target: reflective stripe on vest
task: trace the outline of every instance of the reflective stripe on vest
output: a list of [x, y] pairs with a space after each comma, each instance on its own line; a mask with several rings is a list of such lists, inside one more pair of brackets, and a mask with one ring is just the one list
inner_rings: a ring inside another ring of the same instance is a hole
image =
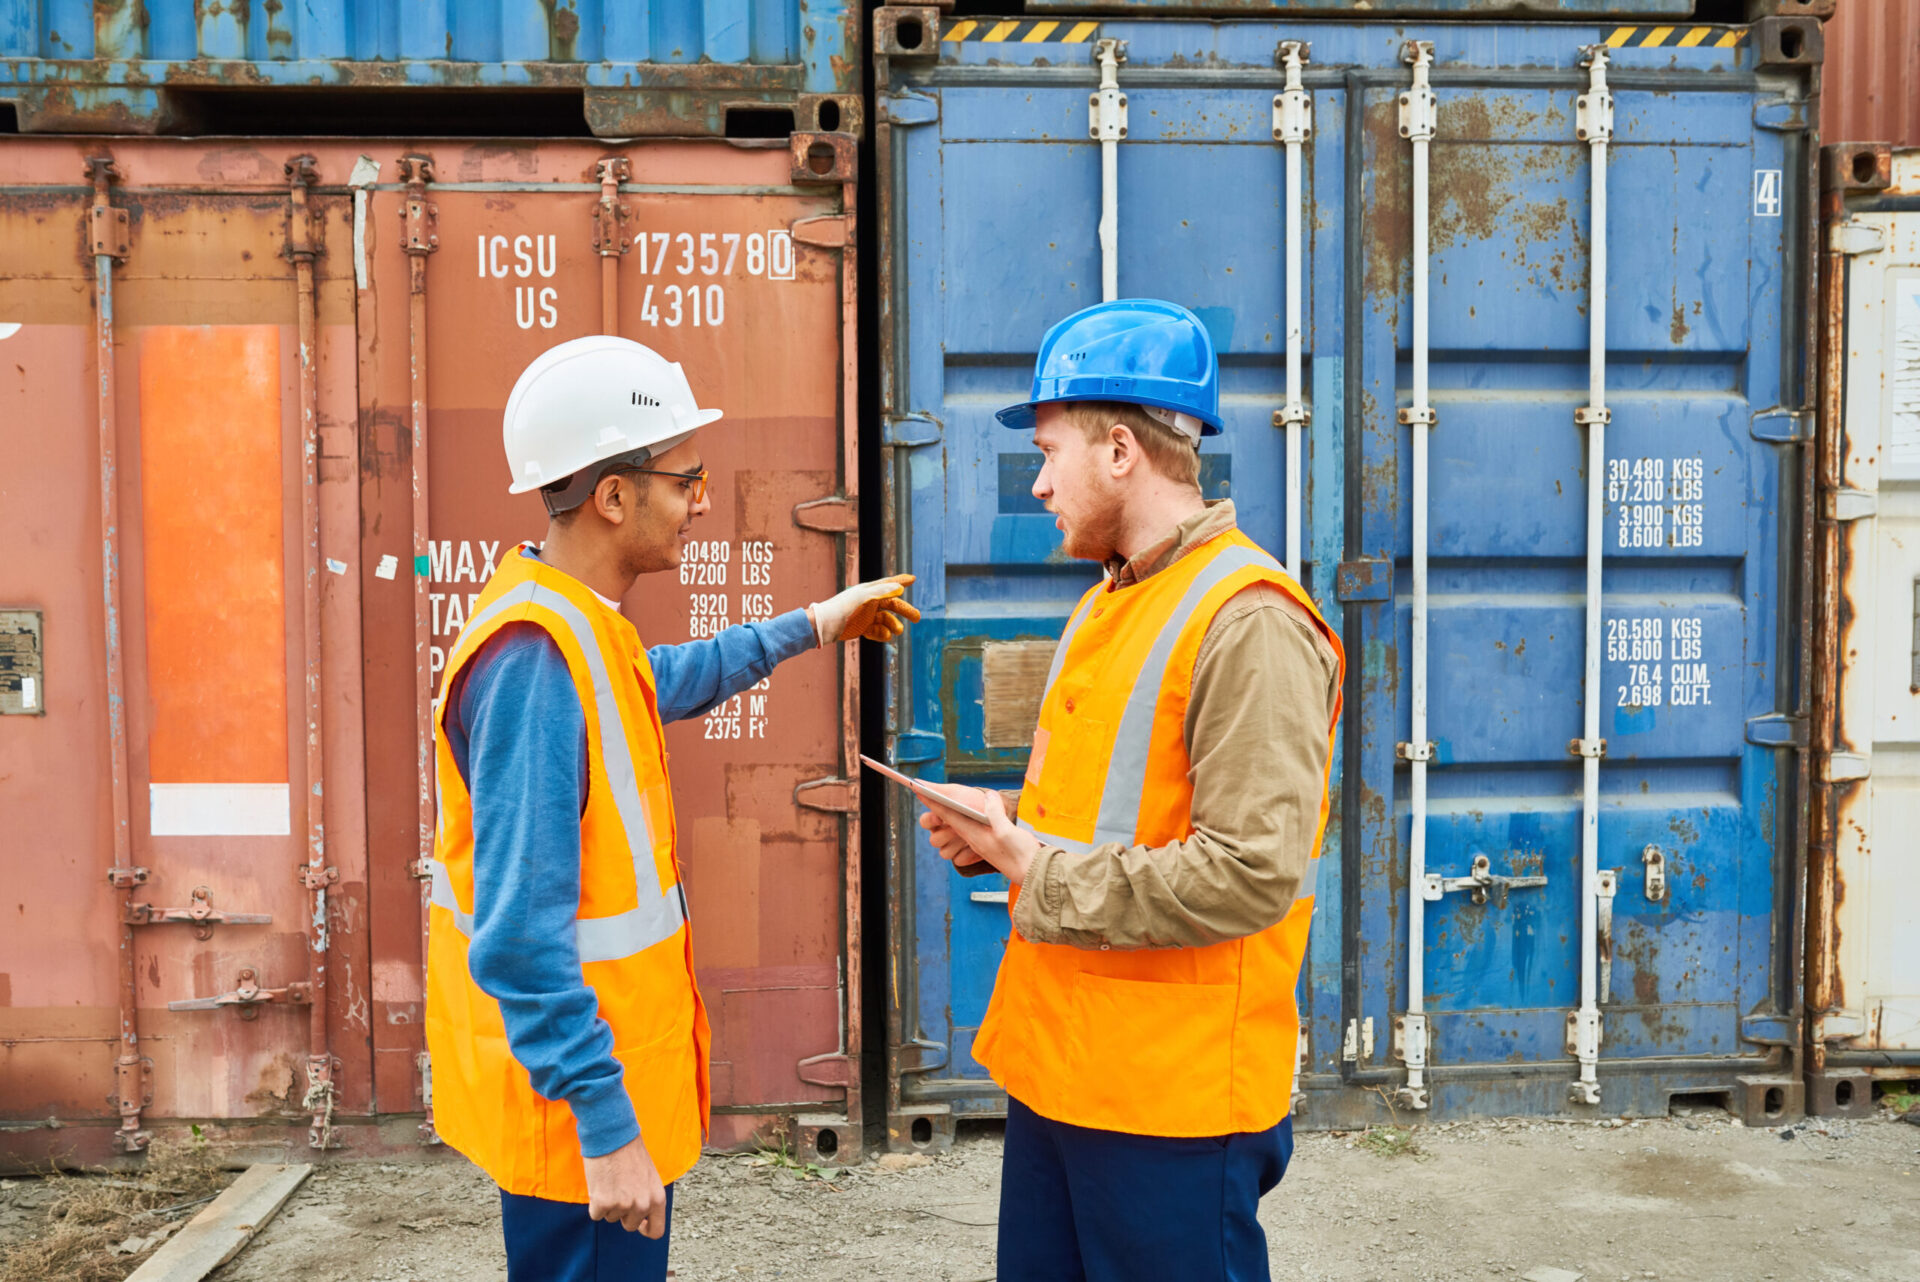
[[[637, 786], [637, 778], [623, 722], [597, 637], [588, 618], [567, 597], [535, 581], [516, 585], [468, 621], [468, 629], [480, 627], [510, 608], [531, 604], [554, 612], [566, 623], [586, 661], [592, 679], [601, 744], [602, 764], [609, 781], [611, 797], [627, 834], [634, 867], [637, 908], [604, 917], [583, 917], [576, 920], [577, 946], [581, 963], [613, 961], [631, 956], [675, 936], [685, 924], [687, 913], [682, 887], [662, 890], [653, 854], [654, 838]], [[431, 902], [451, 912], [457, 930], [470, 939], [473, 929], [472, 916], [460, 911], [446, 867], [437, 859], [428, 861], [432, 875]]]
[[[1279, 570], [1278, 561], [1259, 548], [1235, 546], [1225, 549], [1197, 574], [1155, 639], [1131, 691], [1115, 737], [1103, 784], [1092, 843], [1075, 841], [1021, 819], [1020, 824], [1055, 847], [1079, 854], [1106, 843], [1134, 844], [1139, 818], [1139, 803], [1145, 789], [1153, 725], [1170, 655], [1200, 600], [1232, 574], [1254, 565]], [[1042, 705], [1058, 677], [1087, 601], [1070, 619], [1055, 655]]]

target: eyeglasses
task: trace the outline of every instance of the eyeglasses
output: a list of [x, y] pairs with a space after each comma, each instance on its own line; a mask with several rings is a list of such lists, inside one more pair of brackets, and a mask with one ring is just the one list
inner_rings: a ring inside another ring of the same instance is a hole
[[696, 472], [676, 472], [635, 467], [619, 468], [620, 473], [653, 475], [685, 480], [692, 482], [691, 501], [696, 504], [705, 501], [708, 489], [709, 470], [703, 468]]

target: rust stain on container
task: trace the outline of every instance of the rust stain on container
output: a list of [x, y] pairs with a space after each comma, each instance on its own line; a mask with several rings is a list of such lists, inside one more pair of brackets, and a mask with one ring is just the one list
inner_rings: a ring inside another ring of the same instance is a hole
[[[613, 261], [614, 326], [683, 363], [700, 398], [728, 414], [701, 436], [715, 496], [682, 572], [644, 580], [624, 606], [650, 645], [682, 641], [829, 596], [856, 565], [852, 183], [794, 181], [789, 151], [697, 143], [556, 142], [11, 140], [9, 192], [0, 197], [0, 319], [19, 326], [0, 347], [0, 403], [39, 429], [20, 436], [0, 487], [0, 538], [42, 554], [19, 561], [9, 602], [44, 617], [45, 715], [10, 719], [0, 746], [0, 808], [18, 819], [0, 864], [9, 891], [0, 960], [10, 991], [0, 1011], [0, 1118], [73, 1123], [0, 1138], [0, 1163], [105, 1158], [123, 1115], [151, 1130], [187, 1117], [304, 1146], [310, 1125], [349, 1150], [387, 1146], [371, 1119], [422, 1112], [415, 578], [427, 673], [437, 672], [492, 563], [544, 527], [537, 499], [507, 497], [499, 415], [518, 370], [548, 345], [603, 328], [604, 261], [592, 242], [600, 160], [626, 158], [630, 246]], [[801, 1138], [852, 1157], [860, 1141], [857, 796], [849, 772], [859, 713], [850, 652], [806, 654], [712, 714], [669, 730], [701, 982], [716, 1015], [716, 1140], [743, 1139], [774, 1117], [799, 1118]], [[128, 243], [113, 270], [110, 376], [101, 402], [90, 157], [110, 155]], [[252, 408], [247, 495], [220, 469], [219, 427], [195, 421], [239, 388]], [[308, 155], [313, 323], [303, 334], [299, 245], [290, 245], [289, 165]], [[116, 856], [108, 653], [122, 655], [127, 834]], [[434, 252], [409, 254], [401, 155], [421, 155]], [[317, 551], [320, 710], [306, 708], [309, 548]], [[117, 545], [103, 558], [98, 421], [110, 423]], [[324, 862], [310, 858], [306, 794], [324, 768]], [[413, 540], [416, 391], [427, 510], [418, 561]], [[269, 921], [191, 923], [192, 905]], [[118, 574], [121, 608], [107, 611], [102, 566]], [[122, 1006], [139, 1041], [120, 1054]], [[243, 646], [213, 640], [245, 621]], [[326, 1050], [331, 1094], [314, 1094]], [[204, 526], [200, 558], [180, 540]], [[126, 926], [123, 900], [150, 910]], [[424, 342], [417, 380], [408, 338]]]

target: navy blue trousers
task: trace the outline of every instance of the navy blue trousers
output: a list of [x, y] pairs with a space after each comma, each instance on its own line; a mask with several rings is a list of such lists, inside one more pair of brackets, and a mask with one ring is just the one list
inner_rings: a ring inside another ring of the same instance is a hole
[[1192, 1139], [1152, 1137], [1078, 1127], [1042, 1117], [1010, 1097], [1005, 1141], [998, 1239], [998, 1279], [1009, 1282], [1269, 1282], [1266, 1236], [1256, 1217], [1260, 1198], [1281, 1181], [1294, 1148], [1290, 1117], [1268, 1131]]
[[501, 1191], [502, 1223], [510, 1282], [665, 1282], [671, 1229], [673, 1185], [667, 1185], [668, 1230], [656, 1241], [613, 1222], [591, 1220], [587, 1204], [553, 1201]]

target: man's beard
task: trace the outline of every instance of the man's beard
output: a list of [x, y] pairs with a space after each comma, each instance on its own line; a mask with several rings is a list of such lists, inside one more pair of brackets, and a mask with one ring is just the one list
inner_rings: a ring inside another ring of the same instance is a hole
[[1071, 558], [1105, 563], [1116, 555], [1121, 523], [1120, 507], [1116, 501], [1100, 505], [1098, 510], [1070, 523], [1065, 533], [1062, 550]]

